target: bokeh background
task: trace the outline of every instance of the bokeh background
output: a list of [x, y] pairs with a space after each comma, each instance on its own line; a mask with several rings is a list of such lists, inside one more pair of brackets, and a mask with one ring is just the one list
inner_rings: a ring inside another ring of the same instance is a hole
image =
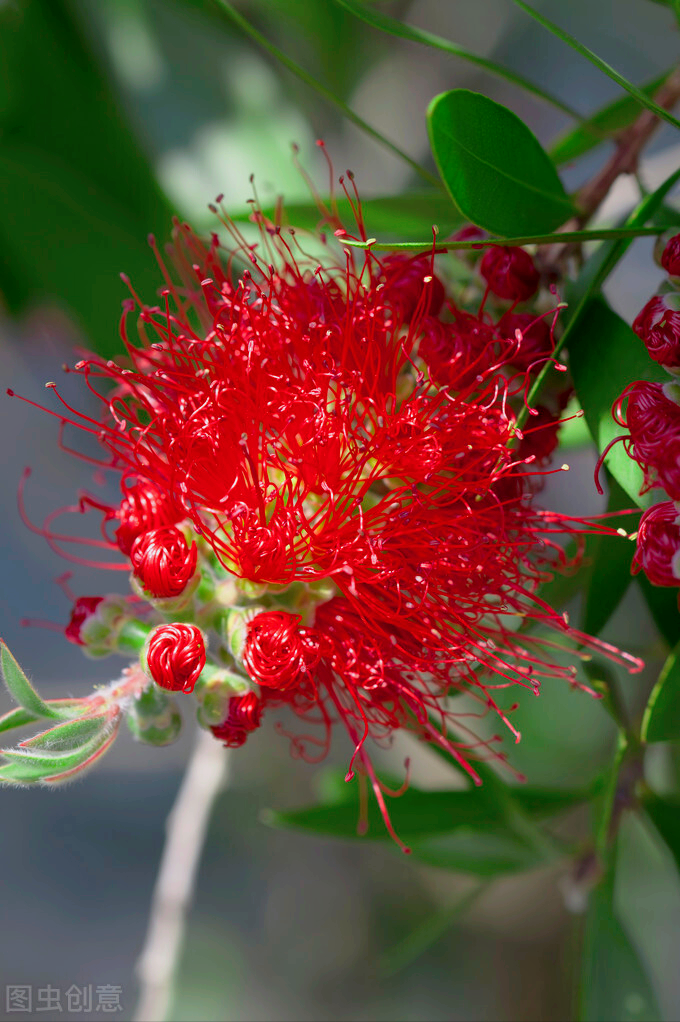
[[[115, 353], [124, 269], [148, 298], [159, 284], [146, 233], [167, 237], [173, 212], [208, 230], [214, 226], [206, 205], [221, 192], [229, 209], [243, 213], [252, 175], [263, 199], [309, 200], [307, 186], [292, 162], [291, 143], [322, 190], [327, 178], [313, 141], [324, 137], [338, 174], [351, 167], [363, 196], [392, 194], [418, 186], [409, 167], [376, 144], [225, 20], [210, 0], [0, 0], [0, 361], [3, 384], [34, 401], [51, 403], [43, 383], [58, 378], [64, 395], [87, 408], [87, 396], [60, 368], [77, 346]], [[325, 772], [290, 760], [286, 742], [265, 729], [233, 758], [231, 784], [221, 797], [212, 823], [187, 932], [172, 1020], [559, 1019], [570, 1017], [579, 938], [578, 893], [564, 868], [512, 873], [487, 886], [462, 919], [454, 907], [480, 878], [409, 862], [389, 845], [367, 841], [344, 843], [269, 829], [260, 820], [261, 810], [308, 804], [324, 787]], [[139, 746], [125, 733], [97, 771], [65, 792], [2, 790], [0, 985], [56, 986], [114, 984], [122, 986], [123, 1019], [131, 1018], [136, 995], [135, 960], [140, 950], [167, 816], [191, 747], [194, 727], [188, 713], [183, 738], [168, 750]], [[547, 146], [569, 121], [531, 96], [453, 57], [378, 34], [327, 0], [239, 0], [238, 7], [261, 31], [414, 158], [431, 166], [423, 111], [434, 94], [458, 86], [479, 90], [515, 109]], [[34, 522], [94, 484], [85, 465], [59, 452], [55, 419], [5, 396], [0, 401], [0, 632], [46, 696], [84, 693], [119, 670], [111, 661], [89, 662], [56, 631], [21, 624], [28, 617], [65, 624], [70, 605], [54, 580], [68, 567], [20, 521], [15, 499], [24, 466], [34, 469], [25, 497]], [[522, 72], [587, 114], [618, 94], [615, 85], [505, 0], [398, 0], [378, 7]], [[654, 980], [665, 1017], [679, 1019], [680, 884], [673, 865], [632, 821], [624, 832], [618, 908]], [[599, 705], [554, 683], [536, 700], [527, 696], [516, 720], [525, 737], [510, 758], [536, 785], [573, 786], [589, 782], [611, 753], [613, 730]], [[650, 80], [677, 60], [679, 37], [670, 10], [646, 0], [546, 0], [540, 8], [635, 82]], [[650, 671], [627, 684], [631, 705], [642, 705], [665, 649], [634, 588], [608, 625], [607, 638], [649, 658]], [[635, 243], [607, 286], [617, 310], [630, 321], [660, 281], [647, 240]], [[592, 482], [593, 452], [579, 445], [567, 452], [572, 471], [550, 483], [544, 502], [582, 514], [601, 508]], [[639, 171], [643, 186], [653, 187], [680, 162], [680, 150], [667, 129], [659, 131]], [[431, 754], [398, 744], [383, 761], [398, 772], [406, 754], [414, 755], [414, 780], [426, 788], [456, 783]], [[601, 215], [612, 220], [635, 202], [638, 183], [620, 180]], [[564, 171], [567, 187], [576, 188], [607, 154], [607, 146]], [[75, 567], [71, 584], [78, 595], [102, 592], [101, 573]], [[678, 765], [662, 753], [651, 761], [660, 785], [675, 785]], [[565, 824], [575, 836], [586, 831], [578, 812]], [[111, 573], [106, 589], [124, 589], [125, 577]], [[340, 742], [333, 762], [344, 764], [349, 750]]]

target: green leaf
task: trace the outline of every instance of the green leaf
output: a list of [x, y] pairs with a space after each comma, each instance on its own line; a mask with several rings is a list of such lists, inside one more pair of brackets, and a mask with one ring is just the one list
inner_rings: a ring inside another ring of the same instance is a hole
[[61, 718], [62, 714], [42, 700], [31, 684], [4, 641], [0, 639], [0, 665], [5, 685], [16, 700], [25, 710], [37, 717], [52, 718]]
[[544, 860], [540, 854], [523, 840], [510, 832], [487, 830], [462, 827], [457, 832], [414, 841], [410, 843], [413, 858], [429, 865], [449, 870], [469, 873], [483, 877], [488, 877], [528, 870], [544, 864]]
[[670, 851], [677, 867], [680, 872], [680, 802], [671, 800], [651, 794], [646, 796], [643, 802], [644, 809], [659, 835]]
[[30, 712], [20, 706], [0, 717], [0, 733], [8, 731], [34, 722], [40, 719], [37, 715]]
[[504, 79], [522, 88], [578, 120], [582, 119], [577, 111], [557, 97], [546, 91], [523, 76], [489, 59], [470, 52], [457, 44], [434, 34], [397, 20], [354, 0], [335, 0], [339, 5], [353, 15], [375, 28], [391, 35], [434, 48], [477, 65], [491, 74]]
[[636, 950], [629, 939], [616, 915], [614, 904], [614, 879], [612, 871], [595, 890], [591, 892], [583, 942], [579, 1021], [584, 1022], [604, 1022], [615, 1019], [620, 1022], [660, 1022], [661, 1018], [655, 995]]
[[109, 748], [116, 736], [119, 716], [112, 721], [112, 728], [102, 729], [82, 745], [69, 750], [52, 753], [19, 749], [0, 749], [0, 755], [9, 762], [0, 767], [0, 782], [5, 781], [22, 784], [46, 783], [51, 784], [64, 782], [92, 765]]
[[[631, 124], [639, 115], [641, 108], [639, 101], [631, 96], [624, 96], [605, 106], [590, 117], [582, 124], [562, 136], [549, 150], [552, 160], [559, 165], [575, 160], [588, 152], [605, 140], [619, 133]], [[648, 96], [653, 96], [668, 77], [671, 72], [667, 71], [640, 88]]]
[[[586, 422], [599, 451], [603, 451], [611, 441], [626, 432], [612, 419], [612, 406], [628, 384], [639, 378], [665, 382], [668, 378], [663, 369], [650, 359], [644, 346], [628, 324], [611, 309], [602, 297], [591, 299], [580, 318], [578, 330], [573, 330], [568, 343], [570, 367], [579, 401], [585, 412]], [[636, 462], [628, 456], [622, 443], [617, 443], [608, 454], [604, 462], [614, 478], [632, 500], [641, 507], [639, 492], [643, 484], [642, 472]]]
[[652, 584], [642, 571], [636, 577], [636, 582], [642, 593], [655, 623], [660, 633], [672, 649], [680, 639], [680, 612], [678, 608], [678, 597], [676, 588], [659, 587]]
[[546, 234], [570, 218], [574, 210], [550, 159], [528, 127], [509, 109], [478, 93], [463, 89], [458, 89], [436, 96], [429, 105], [427, 117], [431, 145], [440, 174], [456, 205], [468, 220], [490, 231], [504, 236]]
[[[427, 234], [434, 224], [438, 226], [442, 235], [446, 236], [463, 223], [462, 218], [443, 191], [423, 191], [391, 196], [382, 196], [361, 200], [361, 206], [364, 220], [368, 233], [388, 234], [398, 238], [418, 237]], [[284, 203], [282, 210], [283, 223], [302, 229], [315, 230], [323, 225], [324, 219], [316, 202]], [[355, 221], [355, 215], [348, 199], [343, 196], [336, 199], [337, 212], [342, 223], [351, 229]], [[240, 211], [230, 211], [230, 217], [237, 222], [248, 221], [252, 214], [250, 210], [246, 212]], [[262, 213], [270, 220], [275, 221], [278, 210], [274, 207], [266, 207]], [[331, 199], [324, 196], [321, 201], [330, 209]], [[418, 248], [432, 248], [432, 236], [429, 241]], [[659, 234], [665, 229], [659, 227]]]
[[660, 673], [657, 681], [650, 695], [643, 717], [641, 731], [642, 740], [646, 742], [675, 741], [680, 740], [680, 643], [678, 643], [668, 657]]
[[86, 716], [59, 724], [54, 727], [20, 743], [20, 748], [39, 749], [51, 753], [57, 753], [68, 752], [80, 747], [106, 730], [111, 722], [111, 715], [108, 711], [97, 715]]
[[[412, 786], [397, 798], [387, 798], [388, 809], [397, 835], [410, 842], [416, 838], [447, 833], [463, 828], [505, 830], [507, 818], [507, 807], [491, 782], [479, 788], [448, 791], [422, 791]], [[335, 771], [324, 781], [326, 794], [332, 797], [325, 804], [284, 812], [268, 810], [264, 818], [266, 823], [276, 827], [297, 829], [346, 838], [357, 838], [359, 806], [356, 785], [344, 784], [344, 791], [338, 790], [337, 775]], [[520, 787], [509, 788], [498, 781], [499, 792], [537, 818], [549, 817], [586, 799], [588, 793], [580, 791], [553, 791]], [[376, 840], [391, 840], [374, 800], [369, 797], [368, 814], [369, 827], [366, 837]]]
[[[589, 634], [598, 635], [620, 603], [632, 581], [631, 562], [636, 546], [625, 536], [602, 536], [592, 537], [589, 552], [592, 566], [583, 615], [582, 630]], [[631, 509], [631, 498], [611, 476], [608, 480], [609, 495], [606, 512], [618, 512]], [[626, 515], [610, 519], [606, 524], [632, 532], [637, 528], [638, 516], [633, 519]]]
[[268, 52], [292, 73], [338, 109], [345, 117], [407, 164], [422, 178], [432, 184], [439, 185], [437, 179], [416, 161], [365, 121], [337, 96], [323, 85], [258, 31], [228, 0], [213, 0], [214, 4], [235, 24]]
[[680, 129], [680, 122], [674, 116], [654, 102], [644, 91], [631, 83], [612, 67], [587, 47], [580, 43], [572, 36], [522, 0], [514, 0], [515, 4], [523, 10], [550, 32], [583, 56], [624, 89], [644, 107], [650, 110], [663, 120]]

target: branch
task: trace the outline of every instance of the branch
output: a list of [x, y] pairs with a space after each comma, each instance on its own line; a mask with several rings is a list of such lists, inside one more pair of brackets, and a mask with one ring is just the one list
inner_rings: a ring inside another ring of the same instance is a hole
[[228, 781], [228, 759], [224, 749], [210, 732], [200, 729], [192, 755], [177, 796], [166, 823], [166, 838], [153, 895], [147, 932], [136, 970], [141, 988], [134, 1022], [162, 1022], [166, 1017], [172, 994], [172, 986], [182, 946], [187, 914], [193, 897], [198, 868], [212, 809], [216, 798]]

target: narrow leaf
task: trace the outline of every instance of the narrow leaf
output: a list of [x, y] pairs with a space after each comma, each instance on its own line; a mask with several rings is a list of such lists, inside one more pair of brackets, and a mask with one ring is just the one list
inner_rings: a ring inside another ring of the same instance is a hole
[[668, 657], [661, 671], [658, 679], [650, 695], [643, 717], [641, 732], [642, 740], [646, 742], [675, 741], [680, 740], [680, 641]]
[[99, 740], [95, 743], [90, 755], [65, 770], [61, 770], [57, 773], [44, 776], [42, 780], [44, 784], [52, 786], [68, 782], [78, 775], [92, 768], [110, 748], [117, 736], [120, 717], [118, 717], [115, 722], [113, 731]]
[[583, 1022], [601, 1022], [614, 1018], [619, 1022], [659, 1022], [661, 1018], [655, 995], [636, 950], [630, 941], [615, 913], [614, 902], [614, 883], [613, 874], [591, 893], [584, 935], [580, 992], [581, 1000], [578, 1018]]
[[[583, 615], [582, 630], [589, 634], [598, 635], [620, 603], [632, 581], [631, 564], [636, 545], [625, 536], [601, 536], [594, 537], [588, 552], [592, 566]], [[609, 495], [606, 512], [618, 512], [631, 509], [632, 499], [611, 476], [608, 481]], [[638, 517], [632, 518], [626, 515], [613, 518], [606, 524], [632, 532], [637, 526]]]
[[[576, 128], [562, 136], [551, 148], [549, 153], [554, 162], [559, 165], [572, 161], [587, 153], [603, 141], [617, 134], [626, 128], [637, 118], [641, 109], [639, 101], [631, 96], [624, 96], [605, 106]], [[672, 72], [668, 71], [640, 88], [648, 96], [653, 96]]]
[[[637, 378], [665, 381], [668, 377], [658, 364], [650, 360], [643, 344], [628, 324], [611, 309], [603, 298], [595, 298], [590, 301], [579, 322], [579, 328], [571, 333], [569, 341], [569, 363], [579, 401], [585, 412], [586, 423], [599, 450], [603, 451], [614, 438], [625, 434], [625, 430], [614, 422], [611, 411], [613, 404], [628, 384]], [[614, 478], [634, 503], [641, 505], [639, 492], [643, 484], [642, 472], [636, 462], [628, 456], [622, 443], [617, 443], [608, 454], [604, 462]]]
[[671, 853], [678, 869], [680, 872], [680, 802], [660, 797], [654, 794], [649, 794], [644, 800], [644, 809], [657, 832]]
[[420, 177], [432, 184], [439, 185], [437, 179], [416, 161], [365, 121], [330, 90], [324, 86], [265, 37], [226, 0], [212, 0], [227, 17], [274, 57], [292, 73], [338, 109], [350, 121], [410, 166]]
[[578, 112], [560, 99], [518, 73], [491, 60], [473, 53], [455, 43], [429, 32], [399, 21], [380, 12], [356, 0], [335, 0], [341, 7], [373, 27], [388, 34], [427, 46], [447, 53], [479, 66], [491, 74], [504, 79], [524, 89], [575, 119], [582, 120]]
[[530, 129], [509, 109], [478, 93], [459, 88], [435, 97], [428, 108], [428, 127], [431, 145], [440, 174], [456, 205], [471, 222], [498, 234], [507, 236], [545, 234], [567, 220], [575, 212], [551, 161]]
[[20, 748], [39, 749], [51, 753], [59, 753], [71, 751], [80, 747], [85, 743], [99, 735], [111, 724], [111, 713], [107, 712], [64, 722], [20, 743]]
[[680, 129], [680, 122], [674, 116], [654, 102], [643, 90], [634, 85], [587, 47], [579, 42], [572, 36], [522, 0], [513, 0], [517, 5], [545, 28], [583, 56], [624, 89], [644, 107], [650, 110], [663, 120]]
[[544, 864], [544, 858], [523, 840], [509, 831], [474, 830], [463, 826], [457, 832], [411, 841], [410, 845], [413, 858], [429, 865], [449, 870], [468, 873], [482, 877], [488, 877], [528, 870]]
[[19, 706], [0, 717], [0, 733], [8, 731], [34, 722], [41, 718]]
[[[664, 224], [650, 227], [596, 228], [575, 231], [555, 232], [544, 234], [509, 237], [487, 237], [468, 240], [446, 239], [436, 245], [439, 251], [471, 250], [489, 246], [501, 246], [546, 245], [558, 243], [605, 241], [621, 239], [632, 239], [645, 236], [656, 236], [666, 231], [675, 229], [675, 225]], [[399, 250], [419, 252], [432, 248], [432, 237], [428, 240], [397, 243], [380, 242], [373, 238], [364, 241], [352, 239], [339, 238], [342, 243], [355, 248], [377, 250]]]
[[644, 573], [640, 572], [636, 577], [636, 582], [642, 593], [657, 628], [671, 649], [680, 641], [680, 612], [678, 608], [678, 594], [675, 588], [653, 586]]
[[60, 713], [43, 701], [31, 684], [4, 641], [0, 639], [0, 664], [4, 681], [8, 689], [21, 707], [38, 717], [59, 718]]

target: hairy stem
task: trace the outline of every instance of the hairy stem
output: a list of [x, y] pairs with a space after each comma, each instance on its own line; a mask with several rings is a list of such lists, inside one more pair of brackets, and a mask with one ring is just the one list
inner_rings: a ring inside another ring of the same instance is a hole
[[148, 927], [143, 947], [137, 963], [137, 972], [141, 989], [134, 1022], [163, 1022], [170, 1006], [173, 980], [180, 956], [188, 912], [193, 896], [198, 869], [213, 805], [219, 793], [226, 785], [228, 778], [228, 758], [224, 749], [209, 732], [200, 728], [193, 752], [177, 796], [166, 823], [166, 838], [152, 899]]

